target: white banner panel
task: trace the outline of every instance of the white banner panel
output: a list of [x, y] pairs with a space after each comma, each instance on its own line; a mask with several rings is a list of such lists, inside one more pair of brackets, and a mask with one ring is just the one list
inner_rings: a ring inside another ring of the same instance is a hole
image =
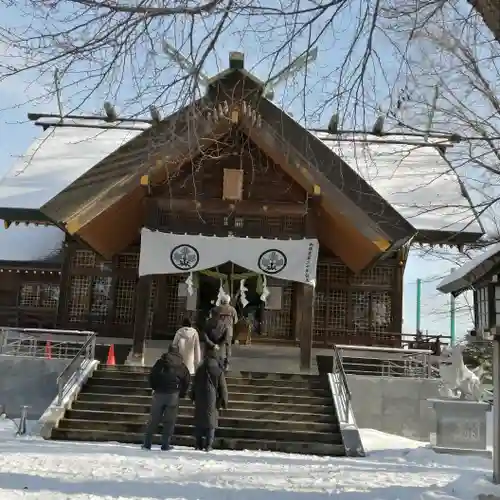
[[319, 247], [318, 241], [314, 239], [288, 240], [244, 238], [238, 238], [240, 247], [232, 259], [234, 263], [252, 271], [281, 279], [311, 284], [315, 284], [317, 262]]
[[182, 235], [170, 233], [164, 233], [143, 228], [141, 232], [141, 244], [139, 268], [139, 275], [166, 274], [174, 274], [198, 271], [208, 269], [222, 264], [230, 260], [231, 250], [226, 243], [221, 242], [226, 238], [217, 238], [198, 235]]
[[221, 237], [197, 235], [184, 235], [154, 231], [143, 227], [141, 235], [141, 247], [139, 269], [139, 275], [173, 274], [200, 271], [212, 268], [230, 261], [251, 271], [273, 277], [315, 285], [316, 272], [319, 244], [316, 239], [284, 240], [257, 238]]

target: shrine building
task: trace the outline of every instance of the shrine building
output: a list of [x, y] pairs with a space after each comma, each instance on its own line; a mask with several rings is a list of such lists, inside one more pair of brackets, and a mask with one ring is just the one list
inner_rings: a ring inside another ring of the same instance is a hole
[[222, 292], [230, 294], [239, 314], [251, 318], [252, 342], [300, 346], [302, 368], [310, 366], [312, 347], [339, 344], [401, 346], [403, 277], [410, 244], [463, 245], [476, 241], [484, 234], [464, 186], [446, 162], [446, 150], [453, 145], [445, 139], [431, 142], [422, 137], [313, 133], [263, 95], [264, 84], [244, 69], [241, 54], [232, 53], [228, 69], [211, 79], [205, 96], [163, 119], [134, 120], [86, 117], [29, 116], [43, 130], [41, 135], [0, 181], [0, 216], [6, 226], [0, 233], [0, 326], [94, 330], [101, 336], [131, 342], [133, 354], [140, 357], [147, 340], [170, 340], [184, 317], [190, 317], [200, 328]]

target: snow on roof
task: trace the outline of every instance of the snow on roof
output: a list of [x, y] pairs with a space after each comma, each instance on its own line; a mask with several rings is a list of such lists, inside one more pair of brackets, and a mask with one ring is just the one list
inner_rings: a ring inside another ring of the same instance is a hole
[[65, 236], [64, 232], [57, 228], [52, 226], [44, 227], [46, 226], [22, 225], [11, 225], [8, 229], [0, 228], [0, 261], [10, 261], [27, 262], [42, 261], [54, 256], [59, 252], [63, 244]]
[[472, 286], [496, 266], [500, 261], [500, 242], [489, 247], [484, 251], [460, 267], [454, 270], [439, 283], [437, 290], [443, 293], [450, 293], [457, 295], [466, 289]]
[[[418, 230], [433, 230], [442, 231], [483, 233], [469, 202], [463, 194], [457, 178], [435, 146], [418, 146], [423, 142], [423, 138], [407, 136], [397, 136], [381, 137], [356, 135], [351, 142], [346, 135], [342, 140], [332, 140], [324, 141], [330, 148], [355, 170], [385, 199]], [[314, 134], [322, 140], [336, 137], [326, 133], [318, 132]], [[403, 141], [410, 144], [388, 143], [386, 141]]]
[[[150, 125], [142, 123], [134, 123], [110, 124], [102, 121], [78, 120], [65, 119], [64, 123], [69, 126], [49, 127], [29, 148], [0, 181], [0, 207], [11, 208], [38, 209], [71, 184], [87, 171], [120, 147], [138, 135]], [[110, 129], [89, 128], [81, 125], [107, 125]], [[46, 119], [39, 123], [53, 124], [61, 121]]]

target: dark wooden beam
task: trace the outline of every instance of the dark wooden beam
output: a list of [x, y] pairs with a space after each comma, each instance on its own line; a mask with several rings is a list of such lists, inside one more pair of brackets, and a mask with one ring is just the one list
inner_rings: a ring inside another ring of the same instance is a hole
[[172, 198], [170, 199], [159, 199], [155, 200], [159, 208], [175, 212], [199, 212], [241, 215], [278, 216], [287, 215], [296, 216], [305, 215], [307, 211], [307, 205], [304, 203], [264, 203], [259, 201], [245, 200], [235, 202], [219, 199], [208, 199], [194, 200], [190, 198], [180, 199]]
[[391, 296], [391, 322], [390, 331], [395, 332], [401, 332], [402, 328], [403, 312], [402, 314], [403, 302], [403, 281], [405, 260], [404, 251], [400, 249], [397, 253], [397, 257], [394, 270], [393, 285]]
[[59, 295], [58, 306], [56, 316], [56, 326], [66, 325], [68, 321], [69, 294], [71, 293], [71, 260], [73, 251], [73, 247], [66, 242], [65, 241], [63, 251], [63, 262], [61, 270], [59, 286]]
[[145, 344], [145, 339], [147, 323], [147, 315], [149, 296], [151, 289], [152, 276], [143, 276], [139, 278], [136, 290], [136, 295], [135, 312], [133, 338], [133, 343], [130, 361], [134, 364], [143, 364], [143, 360]]
[[[298, 321], [298, 325], [300, 325], [300, 370], [310, 370], [312, 365], [312, 351], [314, 332], [315, 287], [304, 283], [299, 283], [296, 290], [299, 296], [297, 305], [301, 311]], [[320, 196], [309, 196], [309, 209], [306, 215], [304, 230], [304, 236], [308, 238], [315, 238], [317, 234], [315, 212], [318, 206], [321, 202]]]

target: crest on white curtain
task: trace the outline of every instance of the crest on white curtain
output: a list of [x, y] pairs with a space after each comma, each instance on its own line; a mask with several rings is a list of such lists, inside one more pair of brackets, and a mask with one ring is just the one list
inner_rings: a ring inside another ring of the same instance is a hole
[[262, 292], [260, 296], [260, 298], [265, 304], [267, 301], [268, 296], [269, 298], [270, 293], [269, 289], [267, 287], [267, 280], [266, 275], [262, 275], [263, 279], [262, 280]]
[[244, 309], [248, 304], [248, 301], [246, 297], [246, 293], [248, 289], [245, 285], [246, 279], [242, 279], [240, 280], [239, 291], [240, 292], [239, 297], [240, 301]]
[[185, 279], [185, 283], [187, 287], [187, 292], [189, 296], [192, 296], [194, 292], [194, 287], [193, 274], [194, 273], [190, 272], [186, 280]]

